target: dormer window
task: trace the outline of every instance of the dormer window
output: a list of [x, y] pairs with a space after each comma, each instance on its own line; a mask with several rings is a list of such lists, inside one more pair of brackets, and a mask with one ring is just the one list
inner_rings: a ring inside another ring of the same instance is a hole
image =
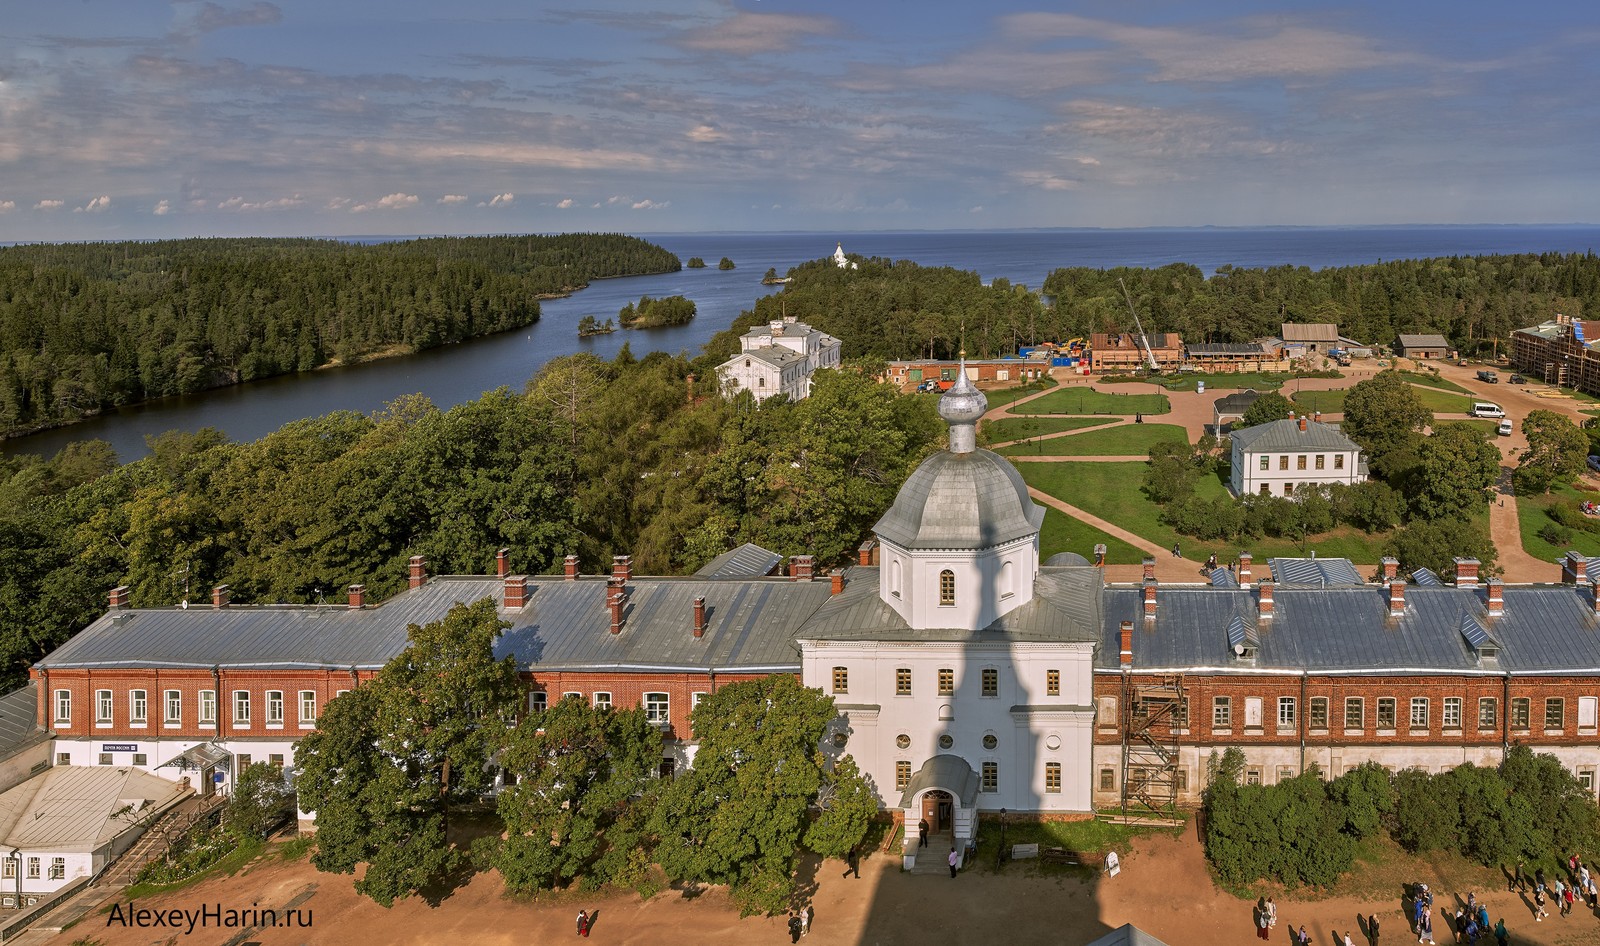
[[955, 603], [955, 577], [952, 570], [946, 569], [939, 573], [939, 606], [944, 607], [953, 607]]

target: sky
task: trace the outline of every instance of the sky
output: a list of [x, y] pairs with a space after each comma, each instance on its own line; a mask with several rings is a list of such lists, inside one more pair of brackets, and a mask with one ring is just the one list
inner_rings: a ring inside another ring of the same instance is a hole
[[0, 0], [0, 241], [91, 240], [188, 236], [748, 231], [1600, 222], [1600, 18], [1588, 2], [1252, 2], [1248, 0], [967, 0], [383, 0]]

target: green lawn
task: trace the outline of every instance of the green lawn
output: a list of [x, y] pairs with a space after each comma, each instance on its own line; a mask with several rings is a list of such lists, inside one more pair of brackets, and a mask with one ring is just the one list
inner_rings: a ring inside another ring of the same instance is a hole
[[1423, 405], [1435, 413], [1466, 413], [1470, 411], [1473, 402], [1480, 399], [1476, 396], [1459, 394], [1425, 387], [1415, 387], [1415, 391]]
[[1041, 562], [1060, 552], [1075, 552], [1092, 562], [1094, 545], [1101, 544], [1107, 545], [1106, 563], [1111, 564], [1139, 564], [1146, 554], [1129, 543], [1108, 534], [1093, 526], [1074, 519], [1055, 509], [1047, 507], [1040, 537], [1040, 550]]
[[1400, 375], [1407, 381], [1411, 383], [1465, 394], [1470, 393], [1467, 389], [1455, 383], [1427, 372], [1407, 371], [1399, 371]]
[[1010, 403], [1024, 396], [1057, 386], [1057, 382], [1051, 378], [1045, 378], [1038, 381], [1017, 385], [1013, 387], [988, 390], [983, 391], [990, 409]]
[[1337, 390], [1308, 390], [1299, 392], [1290, 397], [1291, 401], [1306, 411], [1321, 411], [1327, 413], [1342, 413], [1344, 401], [1349, 389], [1339, 389]]
[[1040, 416], [994, 420], [986, 420], [981, 423], [980, 430], [988, 443], [1002, 443], [1019, 440], [1040, 435], [1097, 426], [1114, 422], [1110, 417], [1050, 417]]
[[[1160, 520], [1160, 508], [1144, 496], [1141, 488], [1147, 462], [1121, 462], [1117, 463], [1021, 463], [1017, 466], [1028, 484], [1167, 549], [1178, 542], [1189, 559], [1203, 559], [1214, 552], [1223, 561], [1232, 561], [1240, 551], [1250, 551], [1260, 561], [1274, 556], [1301, 557], [1315, 551], [1323, 557], [1343, 557], [1362, 564], [1376, 563], [1382, 555], [1387, 534], [1370, 535], [1347, 526], [1310, 538], [1303, 546], [1294, 540], [1266, 538], [1248, 540], [1242, 549], [1226, 542], [1206, 543], [1181, 535]], [[1197, 484], [1196, 495], [1207, 499], [1229, 494], [1220, 479], [1208, 478]]]
[[1058, 390], [1021, 406], [1017, 413], [1038, 414], [1071, 414], [1078, 415], [1111, 414], [1131, 416], [1138, 413], [1149, 414], [1164, 414], [1170, 412], [1170, 402], [1164, 394], [1115, 394], [1098, 391], [1085, 386], [1075, 386], [1069, 389]]
[[1001, 449], [1000, 454], [1007, 456], [1024, 457], [1036, 455], [1063, 456], [1147, 456], [1151, 446], [1159, 442], [1170, 441], [1189, 442], [1185, 429], [1177, 425], [1161, 424], [1124, 424], [1071, 436], [1047, 439], [1034, 443], [1019, 444]]
[[[1547, 509], [1556, 504], [1565, 504], [1575, 508], [1583, 499], [1600, 503], [1600, 493], [1562, 485], [1546, 495], [1521, 495], [1517, 497], [1520, 536], [1523, 548], [1528, 554], [1545, 561], [1554, 561], [1563, 557], [1568, 549], [1576, 549], [1587, 556], [1600, 555], [1600, 534], [1574, 529], [1571, 541], [1558, 547], [1539, 537], [1540, 529], [1555, 522], [1546, 513]], [[1587, 487], [1591, 485], [1586, 479], [1581, 485]]]

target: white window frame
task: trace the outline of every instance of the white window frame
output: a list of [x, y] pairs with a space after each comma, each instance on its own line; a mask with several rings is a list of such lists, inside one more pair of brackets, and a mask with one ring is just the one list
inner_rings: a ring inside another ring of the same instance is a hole
[[1297, 698], [1290, 696], [1280, 696], [1277, 700], [1277, 727], [1281, 729], [1292, 729], [1297, 726], [1298, 716]]
[[299, 690], [298, 695], [298, 723], [301, 728], [315, 728], [318, 716], [317, 692], [313, 690]]
[[981, 762], [980, 773], [980, 793], [995, 794], [999, 793], [999, 770], [997, 761], [986, 760]]
[[16, 860], [8, 857], [0, 857], [0, 879], [13, 880], [16, 878]]
[[113, 724], [114, 702], [113, 691], [109, 689], [98, 689], [96, 693], [96, 715], [95, 720], [97, 726], [109, 726]]
[[[1413, 730], [1428, 729], [1431, 716], [1431, 708], [1429, 698], [1425, 697], [1411, 697], [1409, 704], [1409, 713], [1408, 718], [1409, 728]], [[1419, 722], [1419, 710], [1420, 712], [1421, 722]]]
[[36, 880], [40, 879], [41, 860], [39, 856], [31, 856], [27, 859], [26, 878], [30, 880]]
[[163, 726], [171, 728], [176, 728], [182, 725], [182, 690], [168, 689], [164, 692], [163, 705]]
[[1232, 698], [1228, 696], [1213, 696], [1213, 711], [1212, 728], [1232, 730]]
[[645, 710], [647, 722], [660, 726], [670, 725], [670, 694], [663, 692], [651, 692], [643, 694], [642, 703]]
[[1248, 696], [1245, 699], [1245, 713], [1244, 724], [1247, 729], [1260, 729], [1264, 727], [1263, 714], [1263, 698]]
[[72, 706], [72, 691], [68, 689], [56, 689], [54, 708], [55, 714], [54, 723], [58, 726], [70, 726]]
[[1443, 701], [1441, 728], [1445, 729], [1458, 730], [1462, 728], [1462, 697], [1446, 697]]
[[249, 728], [251, 724], [251, 693], [247, 690], [233, 690], [233, 712], [231, 721], [234, 728]]
[[1581, 696], [1577, 697], [1578, 705], [1578, 712], [1577, 721], [1580, 729], [1589, 730], [1595, 729], [1597, 725], [1597, 716], [1600, 716], [1600, 700], [1593, 696]]
[[53, 856], [48, 871], [48, 879], [55, 881], [64, 880], [66, 869], [66, 860], [64, 856]]
[[198, 699], [197, 720], [200, 727], [215, 728], [217, 721], [217, 692], [212, 689], [203, 689], [198, 692]]
[[265, 724], [268, 729], [281, 729], [285, 722], [285, 710], [284, 691], [269, 690], [265, 692], [266, 715]]
[[548, 693], [544, 690], [532, 690], [528, 691], [527, 705], [529, 713], [539, 713], [545, 711], [548, 707]]
[[705, 691], [694, 691], [691, 695], [691, 711], [695, 709], [710, 696], [709, 692]]
[[592, 701], [592, 705], [597, 709], [601, 708], [608, 709], [612, 708], [612, 694], [607, 691], [597, 691], [593, 694]]
[[144, 689], [130, 689], [129, 694], [129, 726], [142, 728], [148, 725], [148, 691]]

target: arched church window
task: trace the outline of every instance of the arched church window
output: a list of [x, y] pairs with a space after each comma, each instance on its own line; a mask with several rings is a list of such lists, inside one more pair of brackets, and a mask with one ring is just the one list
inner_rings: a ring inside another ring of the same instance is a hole
[[901, 562], [897, 559], [891, 560], [890, 571], [890, 590], [892, 595], [897, 598], [901, 596]]
[[940, 572], [939, 579], [939, 606], [955, 606], [955, 577], [953, 571], [947, 569]]
[[1000, 582], [1001, 598], [1012, 597], [1015, 592], [1015, 578], [1016, 570], [1011, 561], [1007, 560], [1002, 565], [1000, 573]]

